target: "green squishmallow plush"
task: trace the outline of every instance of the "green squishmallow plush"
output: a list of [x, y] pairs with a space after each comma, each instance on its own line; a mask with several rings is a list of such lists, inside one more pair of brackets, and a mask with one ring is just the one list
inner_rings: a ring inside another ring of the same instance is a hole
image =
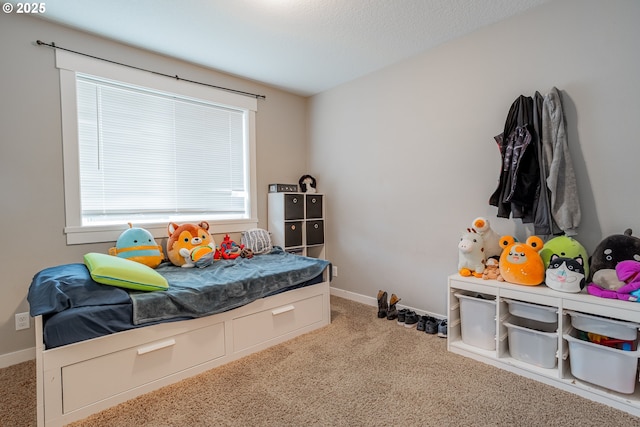
[[554, 254], [562, 258], [569, 258], [574, 259], [581, 256], [584, 261], [584, 276], [588, 278], [589, 272], [589, 266], [587, 262], [588, 256], [586, 249], [578, 241], [571, 237], [567, 236], [558, 236], [551, 239], [544, 244], [543, 248], [540, 252], [540, 256], [542, 257], [546, 270], [549, 266], [551, 258]]

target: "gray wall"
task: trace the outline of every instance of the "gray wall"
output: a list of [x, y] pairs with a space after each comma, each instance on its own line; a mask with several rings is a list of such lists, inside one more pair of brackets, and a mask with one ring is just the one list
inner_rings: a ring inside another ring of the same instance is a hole
[[496, 188], [501, 159], [493, 137], [501, 132], [509, 107], [519, 94], [545, 93], [554, 85], [562, 91], [571, 153], [578, 180], [583, 219], [578, 238], [590, 254], [602, 238], [631, 228], [640, 237], [640, 199], [638, 195], [640, 144], [636, 127], [640, 116], [640, 2], [636, 0], [557, 0], [439, 47], [431, 51], [311, 98], [309, 109], [310, 170], [315, 173], [322, 191], [328, 195], [328, 252], [340, 271], [332, 286], [372, 299], [380, 288], [398, 294], [407, 305], [441, 315], [446, 314], [447, 276], [456, 272], [460, 234], [476, 216], [487, 216], [496, 232], [515, 235], [523, 241], [532, 231], [518, 220], [496, 219], [497, 209], [488, 205], [488, 198]]
[[63, 175], [59, 83], [53, 50], [34, 45], [38, 39], [71, 49], [165, 73], [217, 85], [266, 95], [267, 99], [258, 101], [257, 128], [257, 148], [260, 227], [267, 227], [267, 184], [274, 182], [296, 182], [306, 171], [306, 111], [307, 99], [240, 79], [71, 30], [40, 19], [22, 15], [0, 13], [0, 161], [0, 197], [2, 204], [0, 215], [3, 231], [3, 243], [0, 247], [2, 278], [0, 282], [0, 367], [25, 357], [34, 346], [34, 329], [14, 331], [14, 313], [29, 310], [25, 295], [33, 275], [43, 268], [63, 263], [82, 262], [82, 255], [89, 251], [105, 252], [112, 244], [81, 245], [67, 246], [63, 232], [64, 222]]

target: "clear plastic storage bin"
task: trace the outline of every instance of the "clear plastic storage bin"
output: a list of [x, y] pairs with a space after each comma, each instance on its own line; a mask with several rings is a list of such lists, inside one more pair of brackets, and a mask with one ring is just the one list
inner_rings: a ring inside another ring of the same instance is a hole
[[569, 345], [569, 356], [572, 375], [578, 379], [622, 393], [629, 394], [634, 393], [638, 378], [637, 374], [639, 351], [625, 351], [577, 339], [574, 335], [578, 332], [574, 330], [569, 334], [562, 335]]
[[[507, 327], [508, 333], [509, 354], [515, 359], [543, 368], [555, 368], [557, 363], [558, 337], [557, 332], [547, 332], [534, 329], [523, 325], [525, 319], [516, 317], [512, 317], [503, 323]], [[537, 322], [542, 325], [549, 325], [542, 322]]]
[[616, 320], [570, 311], [565, 312], [571, 316], [571, 323], [574, 328], [579, 330], [617, 339], [635, 341], [638, 336], [638, 329], [640, 325], [635, 323]]
[[496, 350], [496, 305], [495, 296], [490, 296], [482, 294], [481, 297], [456, 293], [455, 295], [458, 299], [460, 303], [461, 337], [463, 342], [469, 345], [487, 350]]
[[510, 314], [520, 317], [546, 323], [557, 323], [558, 319], [558, 308], [529, 303], [507, 299], [503, 299], [508, 305]]

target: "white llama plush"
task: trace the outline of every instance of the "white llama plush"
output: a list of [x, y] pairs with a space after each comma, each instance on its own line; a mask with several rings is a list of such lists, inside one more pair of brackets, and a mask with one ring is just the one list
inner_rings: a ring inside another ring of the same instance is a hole
[[463, 233], [458, 244], [459, 256], [458, 270], [460, 275], [464, 276], [468, 276], [472, 275], [476, 277], [482, 277], [485, 267], [485, 259], [484, 240], [481, 234], [479, 234], [474, 228], [468, 228], [466, 232]]

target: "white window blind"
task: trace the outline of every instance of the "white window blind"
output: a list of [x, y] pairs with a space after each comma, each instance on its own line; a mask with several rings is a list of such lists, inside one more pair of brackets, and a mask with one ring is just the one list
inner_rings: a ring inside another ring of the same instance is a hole
[[66, 223], [64, 229], [68, 244], [77, 244], [115, 241], [130, 223], [148, 229], [156, 239], [166, 237], [168, 222], [209, 222], [213, 234], [240, 232], [257, 226], [256, 157], [256, 123], [257, 99], [108, 62], [56, 49], [56, 65], [60, 73]]
[[77, 74], [77, 98], [82, 225], [98, 225], [137, 222], [194, 221], [204, 217], [224, 219], [248, 218], [248, 202], [245, 130], [246, 112], [219, 106], [202, 101], [104, 80], [90, 76]]

